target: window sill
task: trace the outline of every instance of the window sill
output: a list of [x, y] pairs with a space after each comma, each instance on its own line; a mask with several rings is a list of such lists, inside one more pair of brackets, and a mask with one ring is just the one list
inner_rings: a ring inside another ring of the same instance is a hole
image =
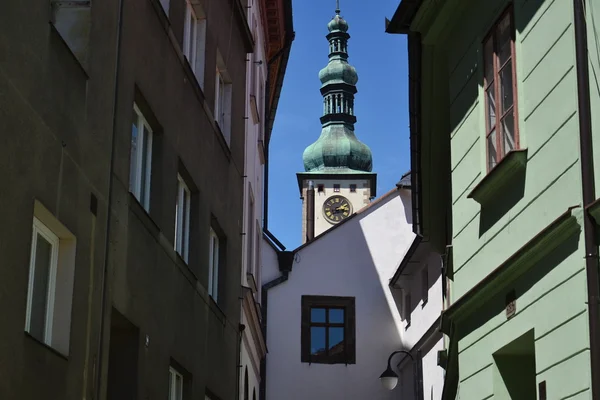
[[[52, 21], [48, 21], [51, 27], [53, 32], [55, 33], [66, 48], [68, 52], [72, 57], [72, 58], [83, 74], [86, 80], [89, 80], [89, 76], [88, 71], [85, 64], [79, 59], [58, 29]], [[88, 53], [87, 58], [89, 58], [89, 46], [88, 49]]]
[[158, 241], [160, 230], [159, 227], [152, 218], [148, 211], [146, 211], [142, 204], [138, 200], [132, 192], [129, 192], [129, 207], [133, 212], [140, 220]]
[[228, 157], [231, 157], [231, 146], [230, 144], [231, 140], [231, 136], [229, 143], [228, 143], [224, 133], [223, 132], [219, 123], [215, 120], [214, 123], [216, 128], [218, 132], [219, 141], [222, 146]]
[[527, 149], [520, 149], [511, 151], [505, 155], [503, 159], [493, 168], [487, 174], [474, 188], [467, 197], [473, 199], [482, 205], [488, 203], [506, 188], [514, 178], [517, 175], [525, 171], [527, 159]]
[[26, 337], [30, 339], [34, 342], [36, 343], [65, 361], [69, 361], [68, 355], [66, 355], [62, 353], [56, 349], [45, 343], [36, 338], [26, 331], [24, 331], [25, 337]]
[[226, 316], [222, 309], [219, 306], [212, 296], [212, 295], [208, 294], [208, 298], [209, 306], [211, 310], [223, 325], [227, 324], [226, 323]]

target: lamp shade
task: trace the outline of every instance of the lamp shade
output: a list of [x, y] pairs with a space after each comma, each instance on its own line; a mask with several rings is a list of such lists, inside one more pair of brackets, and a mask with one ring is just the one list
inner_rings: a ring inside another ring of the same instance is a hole
[[380, 379], [382, 384], [384, 388], [391, 391], [395, 388], [398, 382], [398, 376], [388, 365], [388, 368], [381, 374]]

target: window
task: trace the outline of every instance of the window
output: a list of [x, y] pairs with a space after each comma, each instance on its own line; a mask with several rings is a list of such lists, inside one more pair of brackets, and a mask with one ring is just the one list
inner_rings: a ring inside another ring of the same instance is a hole
[[354, 193], [355, 191], [356, 193], [357, 186], [356, 184], [350, 184], [350, 192]]
[[178, 372], [175, 368], [171, 367], [169, 369], [169, 395], [168, 400], [183, 400], [183, 389], [184, 379], [182, 374]]
[[302, 296], [301, 362], [332, 364], [355, 364], [355, 299], [350, 297], [309, 296]]
[[219, 254], [220, 250], [219, 245], [219, 239], [213, 228], [210, 229], [209, 254], [209, 274], [208, 291], [209, 295], [213, 298], [215, 302], [218, 300], [218, 293], [219, 261]]
[[230, 144], [231, 136], [231, 107], [232, 85], [226, 70], [222, 57], [218, 53], [217, 58], [216, 83], [215, 104], [215, 115], [216, 121], [227, 143]]
[[188, 0], [186, 2], [183, 51], [185, 56], [189, 63], [191, 68], [194, 73], [201, 88], [204, 88], [204, 74], [205, 56], [206, 34], [206, 18], [204, 13], [199, 4], [193, 4]]
[[75, 0], [67, 1], [51, 0], [52, 23], [56, 30], [60, 35], [71, 51], [82, 65], [87, 65], [87, 60], [89, 45], [89, 40], [91, 25], [91, 0]]
[[190, 211], [191, 195], [188, 187], [182, 177], [178, 173], [178, 183], [176, 203], [175, 239], [175, 249], [184, 260], [184, 261], [188, 263], [189, 255], [190, 217]]
[[334, 192], [340, 192], [340, 184], [335, 184], [333, 185], [334, 187]]
[[76, 241], [74, 236], [40, 203], [36, 199], [34, 207], [34, 212], [30, 258], [25, 329], [32, 337], [66, 355], [69, 350], [70, 328], [75, 259], [75, 251]]
[[519, 148], [518, 126], [517, 122], [516, 103], [517, 99], [515, 70], [514, 65], [515, 55], [514, 32], [511, 10], [505, 12], [489, 33], [484, 42], [484, 77], [486, 128], [486, 140], [488, 167], [488, 171], [498, 164], [508, 152]]
[[324, 186], [323, 184], [319, 184], [318, 187], [318, 193], [323, 193], [324, 191]]
[[152, 160], [152, 142], [153, 134], [149, 124], [136, 104], [134, 104], [131, 145], [130, 162], [130, 190], [142, 205], [146, 211], [149, 211], [150, 201], [151, 162]]

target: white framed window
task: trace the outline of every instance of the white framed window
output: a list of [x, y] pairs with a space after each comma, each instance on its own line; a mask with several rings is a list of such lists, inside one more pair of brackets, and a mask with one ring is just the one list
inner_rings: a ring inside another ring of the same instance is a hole
[[175, 368], [169, 366], [169, 395], [168, 400], [183, 400], [183, 389], [184, 379], [182, 374], [178, 372]]
[[176, 204], [175, 238], [174, 243], [175, 249], [184, 260], [184, 261], [188, 263], [189, 255], [190, 218], [190, 213], [191, 193], [183, 178], [178, 174], [177, 178], [178, 182]]
[[25, 330], [34, 338], [63, 354], [68, 356], [69, 348], [74, 277], [76, 240], [74, 235], [57, 220], [39, 201], [35, 199], [31, 244], [25, 325]]
[[218, 295], [219, 261], [219, 256], [220, 246], [219, 239], [216, 233], [213, 228], [210, 229], [209, 250], [209, 273], [208, 292], [211, 297], [216, 301], [218, 300]]
[[130, 176], [129, 189], [143, 206], [146, 211], [149, 211], [150, 201], [151, 168], [152, 156], [152, 149], [153, 133], [148, 122], [136, 104], [134, 104], [131, 144], [130, 163]]
[[186, 8], [185, 15], [183, 48], [184, 54], [188, 61], [201, 87], [204, 88], [204, 72], [206, 44], [206, 16], [199, 4], [192, 4], [190, 0], [186, 0]]
[[232, 86], [231, 80], [228, 75], [222, 58], [218, 52], [217, 57], [216, 82], [215, 103], [215, 115], [216, 121], [227, 143], [230, 144], [231, 136], [231, 108]]
[[52, 340], [52, 329], [54, 306], [54, 298], [56, 290], [56, 278], [58, 262], [59, 238], [37, 218], [34, 216], [31, 248], [29, 283], [27, 307], [26, 331], [39, 340], [50, 345]]

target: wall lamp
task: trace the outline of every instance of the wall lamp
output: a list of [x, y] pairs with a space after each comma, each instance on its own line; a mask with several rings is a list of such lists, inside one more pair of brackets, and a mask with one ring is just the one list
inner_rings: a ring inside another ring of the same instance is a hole
[[394, 389], [397, 385], [398, 381], [398, 376], [396, 372], [395, 373], [391, 366], [391, 363], [393, 356], [399, 353], [402, 353], [410, 357], [411, 361], [413, 362], [415, 371], [414, 376], [414, 395], [416, 396], [418, 392], [417, 389], [417, 365], [414, 358], [410, 352], [405, 350], [398, 350], [391, 353], [388, 359], [387, 369], [380, 375], [380, 380], [384, 388], [390, 391]]

